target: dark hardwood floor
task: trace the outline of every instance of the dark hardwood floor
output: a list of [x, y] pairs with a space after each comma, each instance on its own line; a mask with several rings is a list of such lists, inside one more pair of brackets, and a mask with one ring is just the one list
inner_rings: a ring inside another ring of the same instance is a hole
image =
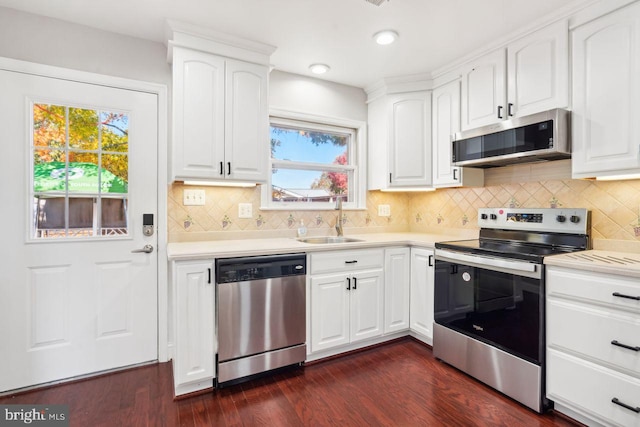
[[204, 394], [174, 401], [171, 368], [168, 363], [158, 364], [0, 398], [0, 404], [69, 404], [71, 426], [312, 426], [549, 426], [579, 426], [554, 412], [539, 415], [434, 358], [431, 349], [411, 339], [407, 338], [382, 346], [285, 372]]

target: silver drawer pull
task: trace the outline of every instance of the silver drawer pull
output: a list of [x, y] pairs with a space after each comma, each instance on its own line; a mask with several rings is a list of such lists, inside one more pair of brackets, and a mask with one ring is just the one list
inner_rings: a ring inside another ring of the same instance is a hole
[[636, 413], [640, 413], [640, 407], [633, 407], [622, 402], [618, 399], [614, 397], [615, 398], [612, 398], [611, 402], [624, 408], [632, 411]]

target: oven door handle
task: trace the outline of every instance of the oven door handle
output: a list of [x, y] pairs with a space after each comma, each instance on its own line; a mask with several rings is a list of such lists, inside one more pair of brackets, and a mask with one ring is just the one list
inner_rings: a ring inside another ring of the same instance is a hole
[[440, 260], [458, 263], [468, 264], [482, 268], [491, 269], [490, 267], [494, 267], [498, 269], [508, 270], [516, 273], [521, 272], [528, 276], [539, 274], [539, 269], [537, 264], [526, 262], [475, 255], [466, 254], [442, 249], [436, 249], [436, 260]]

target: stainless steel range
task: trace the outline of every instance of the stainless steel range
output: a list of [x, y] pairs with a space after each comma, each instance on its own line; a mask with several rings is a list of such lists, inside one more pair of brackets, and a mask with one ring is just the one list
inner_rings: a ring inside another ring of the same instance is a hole
[[545, 315], [544, 256], [589, 249], [590, 214], [586, 209], [555, 209], [487, 208], [479, 210], [478, 223], [481, 228], [479, 239], [436, 243], [435, 258], [435, 300], [433, 352], [435, 356], [511, 397], [539, 413], [552, 406], [544, 397], [545, 353]]

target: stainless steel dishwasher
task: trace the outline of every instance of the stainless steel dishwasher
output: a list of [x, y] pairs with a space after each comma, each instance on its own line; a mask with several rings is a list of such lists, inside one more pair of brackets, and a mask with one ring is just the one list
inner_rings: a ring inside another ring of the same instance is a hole
[[217, 385], [222, 386], [232, 384], [266, 371], [303, 362], [306, 357], [306, 255], [301, 254], [220, 259], [216, 260], [217, 322], [218, 341], [217, 370]]

